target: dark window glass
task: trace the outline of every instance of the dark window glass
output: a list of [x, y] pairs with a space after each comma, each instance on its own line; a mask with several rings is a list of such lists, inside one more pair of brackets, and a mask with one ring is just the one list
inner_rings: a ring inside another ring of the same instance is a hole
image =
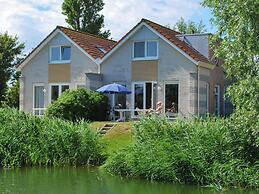
[[52, 47], [51, 50], [51, 61], [60, 61], [60, 47]]
[[67, 90], [69, 89], [69, 85], [62, 85], [61, 88], [61, 93], [62, 93]]
[[62, 56], [61, 60], [70, 60], [71, 56], [71, 47], [67, 47], [63, 46], [62, 48], [61, 46], [61, 56]]
[[155, 41], [148, 41], [147, 44], [147, 56], [150, 57], [157, 57], [157, 42]]
[[51, 86], [51, 102], [53, 102], [58, 99], [59, 95], [59, 86], [58, 85], [55, 85]]
[[135, 42], [134, 45], [134, 58], [138, 58], [145, 57], [145, 42]]

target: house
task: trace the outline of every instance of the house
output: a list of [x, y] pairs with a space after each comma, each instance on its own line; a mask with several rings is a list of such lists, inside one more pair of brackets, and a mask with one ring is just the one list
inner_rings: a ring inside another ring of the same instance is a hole
[[[62, 92], [68, 89], [74, 89], [84, 87], [95, 90], [101, 86], [106, 84], [115, 82], [124, 85], [133, 92], [129, 95], [117, 95], [116, 99], [116, 103], [120, 103], [124, 108], [135, 109], [145, 109], [156, 108], [156, 104], [159, 100], [164, 104], [163, 111], [165, 113], [170, 109], [173, 102], [176, 106], [176, 112], [183, 117], [201, 116], [207, 113], [214, 113], [218, 115], [224, 115], [226, 112], [226, 103], [224, 99], [224, 93], [227, 86], [224, 72], [221, 63], [216, 60], [212, 60], [212, 53], [209, 44], [210, 34], [182, 34], [146, 19], [142, 19], [139, 23], [117, 42], [112, 40], [105, 39], [86, 33], [75, 31], [64, 27], [58, 26], [20, 63], [17, 69], [21, 71], [20, 88], [20, 109], [38, 115], [42, 115], [46, 107], [60, 96]], [[130, 117], [136, 116], [135, 110]]]

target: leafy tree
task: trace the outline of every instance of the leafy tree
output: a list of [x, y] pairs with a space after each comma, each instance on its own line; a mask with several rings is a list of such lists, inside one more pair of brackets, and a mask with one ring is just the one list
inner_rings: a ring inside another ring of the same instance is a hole
[[104, 26], [104, 15], [98, 13], [103, 9], [104, 5], [103, 0], [64, 0], [63, 4], [62, 5], [62, 12], [66, 17], [66, 21], [69, 25], [72, 28], [79, 31], [87, 32], [93, 34], [98, 35], [102, 37], [107, 38], [111, 35], [109, 30], [102, 32], [101, 30]]
[[232, 117], [235, 128], [232, 132], [236, 140], [235, 144], [239, 147], [232, 153], [244, 155], [251, 162], [259, 161], [259, 77], [259, 8], [259, 1], [249, 0], [236, 1], [228, 0], [205, 0], [204, 5], [210, 7], [214, 16], [212, 22], [219, 28], [213, 40], [213, 45], [220, 40], [220, 44], [214, 48], [216, 57], [224, 58], [224, 65], [228, 78], [236, 81], [229, 87], [228, 91], [236, 110]]
[[243, 109], [249, 111], [259, 111], [259, 41], [259, 1], [249, 0], [238, 1], [224, 0], [205, 0], [204, 5], [212, 9], [213, 16], [214, 14], [213, 23], [218, 27], [218, 31], [214, 38], [214, 42], [221, 39], [219, 46], [215, 47], [216, 55], [224, 59], [224, 66], [229, 78], [235, 80], [235, 83], [229, 88], [229, 92], [235, 105], [237, 110]]
[[19, 95], [20, 91], [19, 93], [20, 86], [19, 82], [20, 74], [18, 71], [13, 77], [11, 81], [10, 86], [7, 91], [6, 96], [4, 101], [4, 105], [5, 105], [12, 108], [17, 108], [18, 110], [19, 106]]
[[194, 21], [189, 21], [187, 22], [181, 17], [179, 21], [174, 25], [173, 29], [178, 31], [184, 34], [191, 34], [198, 33], [202, 33], [206, 32], [205, 26], [202, 21], [201, 19], [199, 23], [192, 22]]
[[8, 81], [11, 79], [15, 72], [15, 66], [20, 60], [21, 53], [25, 46], [24, 43], [19, 43], [18, 38], [17, 36], [11, 36], [6, 32], [2, 34], [0, 34], [0, 107], [4, 100], [8, 89]]

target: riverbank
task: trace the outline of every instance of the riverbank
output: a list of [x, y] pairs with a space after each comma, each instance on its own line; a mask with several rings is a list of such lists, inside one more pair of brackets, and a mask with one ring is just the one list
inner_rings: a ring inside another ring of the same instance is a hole
[[[139, 177], [151, 180], [167, 181], [176, 183], [187, 184], [195, 184], [214, 187], [220, 189], [231, 187], [246, 188], [259, 188], [259, 182], [258, 177], [259, 173], [258, 152], [254, 151], [258, 148], [253, 144], [249, 145], [246, 141], [247, 133], [238, 130], [235, 125], [240, 126], [239, 121], [233, 122], [233, 120], [227, 119], [213, 118], [205, 120], [178, 121], [173, 123], [165, 119], [157, 118], [145, 118], [134, 125], [135, 140], [132, 145], [126, 147], [120, 151], [111, 155], [106, 162], [105, 168], [113, 174], [129, 177]], [[251, 126], [257, 126], [252, 124], [258, 121], [251, 121]]]
[[50, 119], [46, 117], [38, 117], [11, 109], [0, 109], [0, 167], [9, 168], [28, 166], [44, 166], [85, 165], [100, 165], [105, 159], [104, 150], [104, 145], [100, 140], [99, 136], [89, 128], [89, 124], [85, 122], [74, 123], [57, 119]]
[[[1, 167], [8, 168], [30, 166], [62, 166], [101, 165], [105, 162], [104, 168], [111, 173], [115, 175], [184, 184], [194, 184], [206, 186], [211, 186], [217, 189], [236, 187], [241, 188], [258, 188], [259, 164], [256, 149], [256, 144], [250, 144], [246, 142], [248, 133], [244, 133], [236, 128], [235, 125], [240, 123], [227, 119], [212, 118], [205, 120], [189, 120], [173, 122], [158, 117], [142, 119], [140, 122], [135, 122], [117, 123], [115, 127], [102, 137], [95, 132], [107, 122], [96, 122], [90, 123], [84, 122], [74, 123], [56, 119], [40, 118], [14, 110], [8, 109], [0, 109], [0, 163]], [[247, 125], [242, 128], [251, 129]], [[259, 122], [254, 119], [251, 123]]]

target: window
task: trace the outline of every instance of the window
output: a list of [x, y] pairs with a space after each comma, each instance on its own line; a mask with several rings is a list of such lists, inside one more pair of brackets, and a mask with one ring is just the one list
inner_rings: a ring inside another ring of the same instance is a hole
[[60, 97], [63, 92], [69, 89], [69, 84], [53, 84], [52, 86], [51, 84], [50, 93], [50, 99], [51, 103], [55, 101]]
[[147, 44], [147, 57], [156, 57], [157, 55], [157, 41], [148, 41]]
[[71, 56], [70, 57], [71, 52], [71, 48], [67, 46], [65, 47], [66, 46], [62, 46], [61, 49], [61, 59], [62, 61], [66, 60], [64, 61], [69, 61]]
[[[133, 94], [132, 92], [133, 102], [132, 100], [133, 105], [132, 108], [135, 109], [156, 109], [157, 99], [157, 83], [155, 82], [136, 82], [132, 83], [132, 88]], [[133, 117], [134, 116], [138, 115], [138, 112], [132, 112]]]
[[60, 46], [56, 47], [51, 47], [50, 50], [50, 60], [52, 63], [65, 62], [70, 62], [71, 56], [71, 47], [69, 46]]
[[135, 42], [134, 45], [134, 58], [138, 58], [145, 57], [145, 42]]
[[205, 106], [206, 110], [206, 113], [210, 112], [209, 111], [209, 83], [206, 83], [205, 87], [206, 91], [205, 90], [206, 94], [205, 101], [206, 105], [205, 103], [206, 108]]
[[158, 56], [158, 42], [156, 41], [143, 41], [141, 42], [134, 42], [134, 58], [157, 58]]
[[33, 114], [35, 115], [42, 116], [44, 113], [44, 90], [45, 92], [44, 85], [42, 84], [35, 84], [33, 87]]
[[96, 47], [102, 52], [105, 54], [107, 51], [102, 47], [98, 45]]
[[216, 85], [214, 89], [214, 97], [215, 109], [215, 113], [216, 115], [220, 115], [220, 85]]

